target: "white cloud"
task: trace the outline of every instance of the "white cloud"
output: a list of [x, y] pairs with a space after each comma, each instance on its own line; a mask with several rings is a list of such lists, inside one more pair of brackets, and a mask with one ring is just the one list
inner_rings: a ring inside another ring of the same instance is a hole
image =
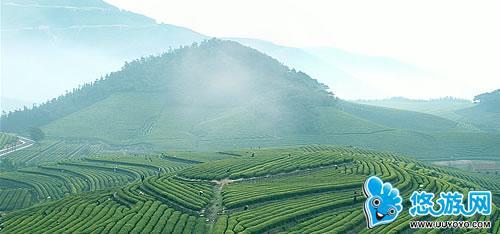
[[[154, 0], [105, 0], [122, 8], [147, 15], [161, 22], [184, 26], [207, 35], [221, 37], [246, 37], [263, 39], [284, 45], [300, 47], [311, 46], [332, 46], [366, 54], [389, 56], [419, 66], [446, 78], [440, 81], [443, 94], [470, 98], [475, 94], [500, 88], [500, 71], [498, 64], [500, 56], [500, 2], [496, 1], [421, 0], [417, 1], [394, 0], [364, 1], [352, 0], [348, 1], [314, 0], [254, 0], [250, 1], [234, 0], [195, 1], [191, 0], [176, 1]], [[432, 95], [422, 94], [427, 97]]]

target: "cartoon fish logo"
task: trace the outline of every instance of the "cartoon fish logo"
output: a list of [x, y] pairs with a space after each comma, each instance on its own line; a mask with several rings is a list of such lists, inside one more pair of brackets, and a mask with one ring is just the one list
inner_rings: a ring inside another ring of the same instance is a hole
[[376, 226], [393, 222], [402, 211], [402, 199], [397, 188], [393, 188], [392, 184], [388, 183], [384, 183], [381, 179], [375, 176], [371, 176], [364, 182], [363, 189], [364, 193], [367, 198], [364, 205], [364, 211], [367, 222], [368, 228], [372, 228]]

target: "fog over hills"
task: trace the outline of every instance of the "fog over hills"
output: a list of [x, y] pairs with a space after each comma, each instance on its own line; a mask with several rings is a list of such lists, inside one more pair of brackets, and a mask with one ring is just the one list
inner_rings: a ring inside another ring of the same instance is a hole
[[[259, 50], [274, 57], [288, 65], [297, 69], [305, 71], [313, 77], [325, 83], [340, 97], [344, 99], [373, 99], [394, 96], [403, 96], [416, 97], [422, 95], [423, 87], [427, 92], [434, 87], [439, 87], [439, 79], [436, 75], [409, 64], [404, 63], [395, 59], [379, 56], [370, 56], [354, 53], [336, 48], [328, 47], [297, 48], [278, 45], [267, 41], [255, 39], [243, 38], [227, 38]], [[383, 85], [391, 82], [391, 86]]]
[[[479, 233], [500, 233], [500, 90], [479, 94], [472, 100], [449, 97], [430, 99], [410, 99], [436, 92], [440, 95], [453, 89], [452, 85], [442, 91], [434, 75], [415, 66], [391, 58], [359, 54], [332, 47], [300, 48], [288, 47], [257, 39], [209, 37], [186, 28], [160, 23], [148, 17], [119, 9], [100, 0], [2, 0], [0, 127], [0, 233], [258, 233], [413, 233], [422, 222], [434, 222], [433, 217], [415, 216], [411, 213], [416, 191], [427, 191], [426, 195], [453, 193], [465, 197], [462, 215], [434, 217], [437, 223], [455, 222], [479, 227]], [[271, 10], [271, 16], [291, 15], [302, 22], [312, 21], [290, 13], [291, 2], [264, 2], [259, 12], [250, 10], [255, 1], [182, 2], [144, 1], [126, 1], [142, 7], [152, 3], [160, 13], [170, 12], [169, 17], [211, 14], [200, 23], [219, 27], [227, 21], [240, 29], [246, 29], [245, 23], [237, 23], [241, 17], [262, 23], [264, 10]], [[282, 16], [288, 29], [296, 30], [289, 37], [300, 38], [299, 25]], [[235, 3], [250, 16], [234, 15], [237, 10], [226, 10]], [[339, 22], [361, 31], [353, 18]], [[357, 8], [351, 16], [375, 19]], [[473, 77], [481, 87], [488, 87], [489, 82]], [[300, 13], [308, 6], [319, 6], [304, 1]], [[224, 20], [215, 24], [206, 23], [216, 18]], [[283, 29], [266, 22], [273, 31]], [[479, 89], [467, 87], [467, 95]], [[233, 17], [226, 17], [221, 11], [233, 13]], [[374, 37], [356, 37], [372, 41]], [[462, 229], [459, 233], [477, 231]], [[184, 3], [187, 9], [179, 10]]]
[[[121, 67], [124, 61], [130, 61], [139, 57], [162, 53], [169, 49], [198, 42], [210, 37], [182, 27], [166, 24], [159, 24], [152, 19], [141, 15], [119, 9], [100, 0], [75, 1], [71, 0], [49, 0], [39, 1], [17, 0], [2, 1], [2, 78], [2, 96], [6, 100], [2, 108], [7, 111], [22, 107], [22, 105], [8, 104], [8, 99], [16, 98], [39, 103], [61, 94], [85, 82], [89, 82]], [[345, 99], [384, 97], [399, 93], [392, 93], [380, 88], [377, 79], [390, 79], [399, 78], [394, 82], [420, 82], [422, 77], [431, 77], [419, 69], [392, 59], [355, 54], [332, 48], [295, 48], [282, 46], [256, 39], [230, 38], [257, 49], [275, 58], [292, 67], [305, 72], [329, 86], [336, 95]], [[20, 17], [24, 15], [31, 17]]]
[[40, 1], [8, 0], [1, 2], [2, 6], [1, 22], [2, 26], [2, 96], [10, 98], [21, 98], [28, 101], [40, 103], [84, 83], [95, 79], [121, 67], [125, 61], [166, 51], [171, 47], [176, 47], [205, 39], [205, 36], [185, 28], [164, 24], [158, 24], [153, 20], [144, 16], [121, 10], [102, 1], [98, 0], [72, 1], [52, 0]]
[[[338, 99], [326, 86], [304, 73], [285, 66], [279, 61], [259, 51], [232, 41], [212, 39], [198, 44], [170, 51], [159, 56], [150, 56], [126, 63], [122, 69], [94, 82], [86, 84], [65, 95], [53, 99], [32, 109], [12, 113], [2, 117], [2, 131], [23, 133], [31, 127], [40, 127], [48, 137], [97, 141], [119, 146], [138, 146], [155, 150], [173, 149], [186, 150], [223, 149], [239, 147], [274, 146], [315, 143], [352, 145], [405, 153], [419, 157], [446, 155], [485, 158], [493, 157], [490, 152], [481, 151], [482, 146], [500, 145], [499, 139], [487, 134], [482, 131], [449, 119], [430, 114], [357, 104]], [[454, 147], [455, 143], [466, 147], [467, 151]], [[479, 141], [463, 141], [471, 138]]]

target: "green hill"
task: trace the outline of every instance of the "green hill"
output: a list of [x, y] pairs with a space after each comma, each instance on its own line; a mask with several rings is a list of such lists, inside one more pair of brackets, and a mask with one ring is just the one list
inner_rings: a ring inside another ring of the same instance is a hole
[[460, 126], [457, 122], [434, 115], [412, 111], [400, 110], [390, 108], [370, 106], [372, 105], [357, 104], [349, 102], [341, 102], [340, 109], [346, 112], [363, 118], [379, 124], [393, 128], [404, 129], [413, 131], [430, 132], [455, 131], [467, 131], [469, 130]]
[[[473, 102], [466, 100], [458, 99], [450, 97], [446, 98], [426, 100], [415, 100], [399, 97], [380, 100], [357, 100], [356, 103], [387, 108], [419, 112], [437, 116], [455, 121], [462, 127], [471, 130], [491, 132], [498, 132], [500, 129], [500, 91], [498, 90], [489, 93], [480, 94], [476, 96]], [[441, 126], [436, 126], [432, 128], [438, 129]]]
[[[180, 150], [201, 150], [305, 144], [342, 144], [403, 153], [423, 158], [447, 157], [453, 143], [447, 140], [444, 133], [465, 137], [480, 133], [461, 127], [454, 121], [427, 114], [361, 105], [343, 101], [334, 97], [325, 86], [302, 72], [290, 69], [271, 57], [235, 42], [213, 39], [193, 46], [180, 48], [161, 55], [142, 58], [125, 64], [122, 69], [94, 82], [82, 86], [66, 94], [34, 108], [11, 113], [2, 117], [2, 130], [22, 132], [32, 126], [41, 127], [49, 138], [65, 138], [104, 142], [111, 145], [130, 146], [138, 145], [155, 150], [169, 149]], [[485, 141], [470, 143], [472, 150], [460, 152], [455, 158], [473, 157], [490, 158], [497, 154], [492, 151], [484, 151], [479, 148], [496, 148], [497, 138], [484, 135]]]
[[475, 97], [474, 101], [477, 103], [474, 106], [456, 111], [456, 113], [462, 116], [466, 121], [470, 122], [479, 128], [485, 131], [489, 131], [498, 132], [500, 131], [500, 89], [492, 92], [488, 93], [481, 94]]
[[356, 100], [355, 102], [357, 103], [376, 106], [396, 109], [412, 111], [425, 113], [434, 115], [456, 121], [460, 120], [462, 117], [458, 114], [454, 111], [471, 107], [475, 104], [471, 101], [463, 99], [452, 98], [452, 97], [436, 99], [424, 100], [420, 100], [410, 99], [402, 97], [393, 97], [393, 98], [377, 100]]
[[[321, 131], [314, 121], [305, 121], [316, 116], [313, 112], [335, 107], [336, 99], [327, 91], [325, 86], [312, 79], [304, 73], [291, 70], [268, 56], [234, 42], [211, 40], [201, 44], [183, 48], [160, 56], [145, 58], [126, 64], [121, 71], [112, 73], [105, 78], [83, 87], [33, 109], [17, 112], [4, 116], [2, 128], [8, 130], [21, 131], [31, 125], [42, 126], [48, 135], [94, 137], [114, 141], [153, 136], [159, 131], [181, 139], [183, 135], [209, 136], [217, 135], [218, 128], [232, 127], [223, 125], [230, 121], [239, 126], [238, 121], [248, 123], [241, 127], [241, 131], [255, 132], [248, 137], [270, 136], [292, 134], [309, 134]], [[365, 123], [367, 128], [381, 128], [372, 124]], [[225, 133], [242, 137], [241, 132]]]

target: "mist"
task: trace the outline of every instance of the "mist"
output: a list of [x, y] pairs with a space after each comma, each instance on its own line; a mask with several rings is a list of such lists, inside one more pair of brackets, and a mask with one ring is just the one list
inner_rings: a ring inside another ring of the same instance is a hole
[[87, 47], [66, 45], [46, 45], [40, 46], [40, 41], [36, 42], [28, 42], [15, 44], [11, 44], [2, 51], [2, 97], [12, 98], [16, 98], [34, 103], [40, 103], [61, 95], [85, 83], [91, 82], [112, 71], [118, 70], [123, 65], [122, 58], [106, 54], [96, 49]]
[[22, 102], [8, 103], [14, 99], [21, 100], [25, 103], [40, 103], [50, 99], [55, 98], [84, 84], [95, 80], [111, 72], [119, 70], [125, 62], [144, 56], [159, 54], [169, 49], [204, 39], [203, 35], [178, 27], [162, 24], [158, 24], [153, 20], [144, 16], [121, 10], [102, 1], [85, 1], [53, 2], [49, 1], [35, 5], [25, 1], [11, 0], [13, 1], [2, 1], [1, 74], [1, 85], [2, 109], [7, 111], [24, 107], [16, 105]]

